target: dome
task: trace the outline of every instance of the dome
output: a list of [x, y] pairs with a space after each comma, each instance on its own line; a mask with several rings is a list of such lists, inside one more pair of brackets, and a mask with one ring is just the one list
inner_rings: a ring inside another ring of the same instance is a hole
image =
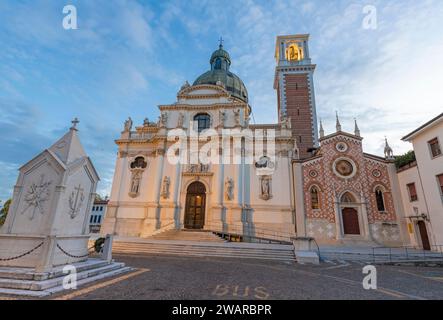
[[230, 56], [228, 52], [224, 50], [222, 45], [220, 45], [218, 50], [214, 51], [210, 59], [211, 70], [201, 75], [194, 81], [193, 85], [197, 85], [206, 84], [216, 85], [219, 81], [224, 84], [226, 90], [231, 93], [231, 95], [245, 102], [248, 102], [248, 95], [247, 90], [242, 80], [238, 76], [228, 70], [231, 63]]

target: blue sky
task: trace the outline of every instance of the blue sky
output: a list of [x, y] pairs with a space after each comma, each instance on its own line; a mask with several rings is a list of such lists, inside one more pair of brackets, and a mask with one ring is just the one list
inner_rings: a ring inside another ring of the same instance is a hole
[[[107, 195], [111, 185], [117, 148], [114, 141], [119, 135], [125, 119], [130, 115], [138, 125], [146, 116], [155, 121], [158, 116], [157, 104], [174, 103], [178, 89], [185, 80], [191, 82], [209, 67], [209, 56], [217, 47], [219, 37], [223, 35], [225, 48], [231, 53], [233, 71], [243, 79], [247, 87], [256, 123], [276, 122], [276, 97], [273, 87], [275, 37], [284, 34], [311, 33], [310, 50], [312, 61], [317, 64], [315, 83], [318, 116], [323, 119], [326, 134], [334, 129], [335, 110], [339, 112], [344, 130], [352, 131], [354, 117], [358, 118], [366, 152], [381, 154], [385, 134], [396, 154], [411, 149], [409, 144], [400, 141], [401, 136], [443, 111], [443, 0], [367, 1], [275, 1], [191, 0], [155, 1], [91, 0], [77, 1], [1, 0], [0, 5], [0, 191], [0, 199], [6, 200], [11, 194], [19, 166], [50, 145], [67, 130], [73, 117], [80, 117], [80, 136], [101, 177], [99, 192]], [[78, 12], [78, 30], [66, 30], [62, 28], [63, 6], [74, 4]], [[364, 5], [374, 5], [377, 10], [377, 30], [362, 29]]]

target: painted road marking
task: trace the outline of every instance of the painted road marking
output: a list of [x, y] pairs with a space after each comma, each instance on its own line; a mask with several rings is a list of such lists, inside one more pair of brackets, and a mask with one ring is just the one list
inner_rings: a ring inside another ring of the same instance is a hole
[[76, 291], [62, 296], [57, 298], [52, 299], [54, 300], [65, 300], [72, 299], [79, 296], [92, 292], [96, 290], [128, 279], [146, 272], [150, 271], [150, 269], [140, 269], [132, 273], [126, 274], [125, 274], [117, 278], [104, 282], [82, 289], [80, 289]]
[[[301, 270], [294, 270], [294, 269], [290, 270], [296, 273], [305, 274], [312, 276], [329, 278], [339, 282], [342, 282], [350, 285], [354, 285], [362, 287], [362, 283], [360, 282], [344, 278], [326, 275], [319, 273], [312, 272]], [[412, 295], [395, 290], [385, 288], [378, 286], [377, 290], [374, 290], [390, 296], [402, 299], [406, 298], [420, 300], [426, 300], [425, 298], [418, 296]], [[279, 270], [283, 270], [287, 271], [288, 270], [279, 267], [262, 265], [260, 263], [260, 266], [271, 269]], [[243, 263], [246, 265], [254, 265], [249, 263]]]

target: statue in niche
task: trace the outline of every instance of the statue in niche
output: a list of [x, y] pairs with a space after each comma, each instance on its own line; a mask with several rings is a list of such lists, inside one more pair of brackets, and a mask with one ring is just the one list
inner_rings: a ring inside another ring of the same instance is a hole
[[132, 171], [131, 184], [130, 191], [129, 195], [132, 197], [136, 197], [139, 195], [140, 187], [142, 176], [143, 171], [141, 170], [134, 170]]
[[185, 116], [184, 113], [180, 112], [178, 117], [177, 128], [183, 128], [184, 120]]
[[170, 191], [169, 193], [170, 183], [170, 178], [167, 176], [165, 176], [163, 180], [162, 194], [161, 192], [161, 194], [164, 199], [168, 199], [169, 197]]
[[133, 122], [130, 116], [125, 122], [124, 125], [124, 132], [130, 132], [132, 128], [133, 124]]
[[225, 182], [226, 191], [225, 193], [227, 200], [233, 200], [234, 198], [234, 182], [232, 178], [227, 178]]
[[271, 187], [271, 177], [269, 176], [260, 176], [261, 182], [260, 181], [261, 191], [260, 198], [264, 200], [268, 200], [272, 198]]
[[240, 126], [240, 109], [236, 109], [238, 110], [234, 110], [234, 116], [235, 122], [235, 126]]

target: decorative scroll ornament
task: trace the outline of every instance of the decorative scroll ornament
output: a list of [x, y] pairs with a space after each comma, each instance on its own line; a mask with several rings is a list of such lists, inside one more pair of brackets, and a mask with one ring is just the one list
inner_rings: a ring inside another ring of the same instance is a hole
[[84, 201], [84, 189], [81, 188], [81, 185], [77, 186], [79, 187], [75, 187], [71, 194], [69, 198], [69, 210], [68, 214], [70, 215], [71, 219], [74, 219], [79, 213]]
[[44, 210], [43, 206], [45, 202], [49, 200], [50, 196], [50, 192], [49, 188], [52, 182], [53, 181], [44, 181], [44, 175], [41, 175], [40, 183], [36, 184], [37, 183], [32, 183], [28, 190], [26, 196], [25, 194], [24, 200], [27, 204], [26, 208], [22, 212], [23, 215], [28, 209], [32, 208], [32, 212], [29, 218], [32, 221], [35, 216], [36, 211], [43, 215], [44, 214]]

